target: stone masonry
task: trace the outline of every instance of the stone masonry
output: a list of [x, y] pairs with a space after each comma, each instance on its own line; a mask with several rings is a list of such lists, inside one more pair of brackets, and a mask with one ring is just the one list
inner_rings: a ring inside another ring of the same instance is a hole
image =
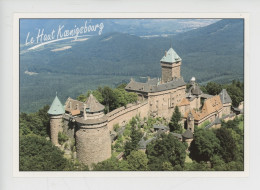
[[107, 122], [104, 122], [106, 123], [91, 125], [81, 125], [79, 130], [76, 131], [76, 141], [77, 157], [79, 161], [89, 166], [90, 168], [93, 163], [97, 163], [105, 160], [111, 157], [111, 143], [109, 131], [107, 126]]
[[175, 63], [174, 64], [164, 63], [162, 61], [161, 65], [162, 71], [162, 82], [165, 83], [170, 81], [175, 78], [179, 78], [181, 77], [180, 72], [180, 70], [181, 62]]
[[51, 139], [52, 143], [56, 146], [59, 145], [58, 140], [58, 133], [63, 131], [62, 127], [62, 123], [63, 115], [51, 115], [50, 118], [50, 129]]

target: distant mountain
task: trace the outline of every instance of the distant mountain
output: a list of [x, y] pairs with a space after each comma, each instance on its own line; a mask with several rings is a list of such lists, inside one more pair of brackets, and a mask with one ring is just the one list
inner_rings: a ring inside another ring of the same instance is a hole
[[243, 20], [233, 20], [223, 20], [209, 26], [170, 37], [163, 37], [144, 39], [133, 35], [118, 33], [110, 33], [93, 37], [85, 41], [79, 42], [68, 42], [62, 45], [72, 45], [71, 49], [60, 51], [50, 51], [61, 45], [59, 44], [55, 44], [40, 51], [34, 51], [21, 55], [21, 71], [27, 70], [38, 73], [43, 72], [89, 75], [95, 75], [99, 74], [106, 75], [133, 75], [141, 76], [143, 75], [156, 77], [160, 77], [160, 66], [159, 62], [165, 51], [172, 45], [175, 50], [183, 58], [183, 75], [186, 80], [190, 79], [191, 73], [197, 77], [201, 81], [203, 81], [224, 75], [228, 75], [243, 74]]
[[[161, 77], [160, 60], [166, 51], [172, 46], [182, 59], [182, 75], [187, 82], [194, 75], [198, 82], [217, 81], [223, 83], [227, 83], [234, 79], [243, 80], [243, 49], [244, 45], [243, 30], [243, 19], [225, 19], [210, 25], [179, 34], [164, 37], [144, 38], [134, 35], [123, 33], [114, 32], [92, 37], [84, 41], [73, 41], [69, 40], [62, 42], [53, 43], [38, 49], [20, 55], [20, 91], [22, 99], [28, 99], [28, 94], [32, 93], [33, 98], [35, 103], [35, 107], [44, 103], [52, 100], [45, 101], [48, 98], [52, 98], [53, 90], [57, 90], [69, 96], [76, 96], [88, 89], [94, 88], [100, 85], [110, 85], [118, 83], [123, 80], [127, 82], [130, 77], [134, 77], [138, 80], [141, 77], [151, 76], [152, 77]], [[30, 100], [22, 102], [27, 111]], [[68, 49], [60, 51], [65, 45]], [[32, 89], [39, 92], [39, 94], [33, 92]], [[99, 78], [106, 78], [103, 82]], [[65, 100], [65, 95], [63, 95], [63, 100]], [[99, 76], [98, 79], [93, 76]]]
[[[62, 30], [70, 30], [74, 29], [78, 27], [85, 27], [85, 22], [87, 26], [91, 25], [95, 26], [97, 24], [103, 23], [104, 27], [101, 34], [115, 32], [131, 34], [139, 36], [157, 36], [171, 34], [175, 34], [191, 30], [197, 28], [209, 25], [219, 20], [217, 19], [20, 19], [20, 41], [21, 45], [25, 44], [28, 33], [31, 36], [37, 37], [38, 33], [44, 30], [44, 34], [50, 34], [55, 29], [55, 35], [57, 34], [59, 27], [62, 27]], [[95, 32], [90, 32], [87, 34], [96, 36], [99, 33]]]

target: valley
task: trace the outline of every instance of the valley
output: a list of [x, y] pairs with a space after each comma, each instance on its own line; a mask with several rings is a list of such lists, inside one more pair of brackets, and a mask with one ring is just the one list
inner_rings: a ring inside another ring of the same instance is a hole
[[[189, 76], [196, 76], [196, 80], [201, 84], [205, 84], [210, 81], [214, 81], [220, 83], [230, 83], [233, 79], [243, 81], [244, 77], [243, 34], [243, 20], [239, 19], [225, 19], [203, 27], [176, 34], [154, 37], [145, 38], [127, 33], [109, 31], [105, 31], [107, 24], [104, 28], [104, 34], [88, 38], [88, 40], [67, 40], [45, 45], [34, 50], [28, 51], [21, 44], [20, 63], [20, 112], [34, 112], [45, 105], [50, 104], [57, 91], [63, 103], [69, 96], [75, 98], [80, 94], [84, 93], [88, 90], [93, 90], [100, 86], [108, 85], [106, 86], [114, 87], [121, 83], [128, 83], [131, 77], [138, 81], [144, 80], [144, 77], [161, 77], [160, 60], [165, 51], [172, 46], [183, 60], [181, 73], [187, 83], [190, 79]], [[36, 75], [28, 75], [28, 73], [39, 73]], [[120, 26], [126, 30], [126, 26]]]

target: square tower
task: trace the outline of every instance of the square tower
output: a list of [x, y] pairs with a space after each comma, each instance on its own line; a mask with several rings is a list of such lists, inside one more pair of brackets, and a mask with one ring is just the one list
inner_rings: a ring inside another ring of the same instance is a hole
[[182, 61], [180, 57], [178, 55], [173, 49], [174, 48], [170, 48], [165, 54], [161, 60], [160, 60], [162, 72], [162, 83], [166, 83], [173, 80], [175, 78], [180, 78], [181, 76], [180, 72], [181, 62]]

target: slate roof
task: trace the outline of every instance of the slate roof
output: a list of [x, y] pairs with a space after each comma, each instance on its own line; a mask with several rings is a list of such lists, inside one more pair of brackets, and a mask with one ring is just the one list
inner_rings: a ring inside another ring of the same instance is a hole
[[184, 138], [188, 139], [192, 139], [193, 138], [193, 134], [190, 130], [186, 130], [182, 135]]
[[57, 96], [57, 94], [55, 98], [56, 99], [54, 99], [50, 108], [48, 111], [48, 114], [53, 115], [60, 115], [65, 113], [65, 112], [64, 108], [59, 99]]
[[177, 53], [172, 49], [174, 48], [170, 48], [162, 58], [160, 61], [162, 62], [169, 63], [175, 63], [181, 61], [181, 59]]
[[190, 93], [193, 95], [201, 95], [202, 93], [202, 92], [198, 84], [194, 84], [196, 85], [191, 86], [189, 90], [189, 94]]
[[221, 100], [222, 104], [231, 103], [232, 103], [232, 101], [229, 95], [226, 90], [227, 89], [223, 89], [220, 93], [219, 95]]
[[65, 104], [65, 110], [66, 112], [70, 112], [70, 113], [74, 110], [78, 110], [83, 111], [84, 107], [83, 106], [84, 103], [80, 101], [76, 100], [73, 99], [69, 97], [66, 101]]
[[158, 125], [154, 124], [153, 127], [155, 129], [169, 130], [169, 127], [162, 125]]
[[202, 93], [201, 96], [201, 98], [207, 99], [213, 97], [213, 96], [208, 94]]
[[91, 93], [88, 99], [87, 98], [86, 104], [87, 112], [91, 112], [91, 113], [103, 111], [105, 107], [97, 101], [97, 100]]
[[154, 79], [150, 79], [146, 82], [150, 85], [157, 85], [158, 83], [158, 78], [152, 78]]
[[139, 92], [143, 92], [147, 93], [152, 92], [157, 92], [164, 91], [177, 88], [182, 86], [186, 85], [186, 84], [183, 79], [184, 78], [176, 78], [169, 82], [163, 84], [153, 85], [148, 82], [145, 83], [137, 82], [133, 80], [131, 80], [127, 86], [124, 88], [127, 90]]

